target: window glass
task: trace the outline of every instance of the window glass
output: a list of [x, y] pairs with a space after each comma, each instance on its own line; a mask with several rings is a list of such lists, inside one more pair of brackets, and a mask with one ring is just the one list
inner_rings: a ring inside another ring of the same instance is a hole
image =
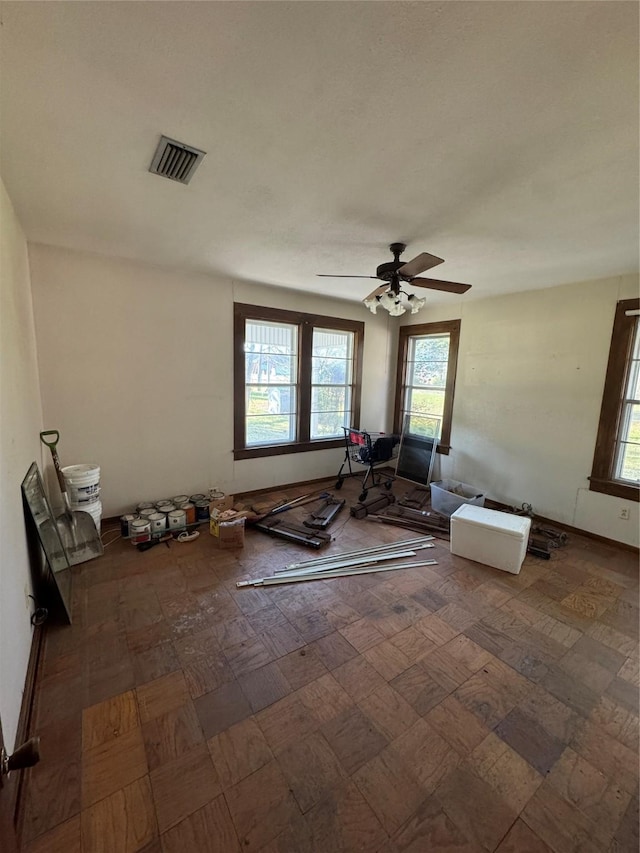
[[603, 392], [599, 423], [589, 484], [590, 490], [629, 500], [638, 501], [640, 494], [640, 299], [620, 300], [616, 306], [607, 368]]
[[245, 434], [245, 446], [251, 446], [295, 441], [296, 436], [296, 385], [298, 358], [297, 353], [297, 326], [255, 321], [247, 321], [245, 336], [245, 411], [246, 415]]
[[344, 439], [343, 426], [359, 427], [364, 322], [235, 303], [234, 311], [234, 459], [244, 459], [337, 446]]
[[354, 333], [326, 329], [314, 328], [312, 340], [311, 397], [311, 415], [310, 436], [312, 440], [323, 438], [339, 437], [343, 436], [343, 428], [351, 425], [351, 389], [353, 375]]
[[615, 474], [616, 478], [638, 484], [640, 480], [640, 336], [640, 325], [636, 322], [635, 337], [632, 358], [630, 362], [618, 438], [617, 461]]
[[411, 325], [400, 327], [398, 357], [399, 361], [398, 368], [399, 385], [396, 390], [394, 429], [399, 433], [404, 427], [411, 435], [439, 438], [438, 452], [448, 454], [449, 449], [460, 325], [459, 320], [436, 323]]

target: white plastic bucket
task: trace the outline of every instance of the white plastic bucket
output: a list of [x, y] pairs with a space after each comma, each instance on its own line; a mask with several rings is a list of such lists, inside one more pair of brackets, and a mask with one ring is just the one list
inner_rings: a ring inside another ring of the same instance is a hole
[[69, 497], [72, 504], [86, 504], [93, 503], [99, 500], [100, 490], [100, 470], [99, 466], [87, 464], [80, 464], [61, 468], [69, 494]]
[[92, 518], [96, 526], [98, 533], [100, 533], [101, 524], [102, 506], [102, 502], [98, 499], [92, 502], [79, 504], [75, 503], [71, 503], [71, 507], [72, 511], [81, 511], [89, 514]]

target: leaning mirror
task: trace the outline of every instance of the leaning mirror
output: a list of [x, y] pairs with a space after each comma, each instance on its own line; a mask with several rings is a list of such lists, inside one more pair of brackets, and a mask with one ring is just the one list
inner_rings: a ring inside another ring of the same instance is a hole
[[71, 568], [61, 540], [57, 525], [46, 495], [41, 477], [35, 461], [30, 467], [21, 485], [25, 506], [34, 524], [52, 576], [59, 593], [67, 618], [71, 623]]

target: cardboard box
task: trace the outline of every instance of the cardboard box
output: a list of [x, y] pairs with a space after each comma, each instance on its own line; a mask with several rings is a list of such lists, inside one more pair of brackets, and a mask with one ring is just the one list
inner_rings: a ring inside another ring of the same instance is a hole
[[224, 495], [223, 497], [211, 499], [209, 502], [210, 515], [213, 514], [214, 510], [222, 511], [230, 509], [233, 507], [233, 495]]
[[218, 547], [223, 548], [240, 548], [244, 547], [244, 533], [245, 517], [239, 517], [235, 512], [231, 517], [225, 512], [225, 519], [217, 518], [215, 516], [210, 519], [210, 532], [217, 542]]

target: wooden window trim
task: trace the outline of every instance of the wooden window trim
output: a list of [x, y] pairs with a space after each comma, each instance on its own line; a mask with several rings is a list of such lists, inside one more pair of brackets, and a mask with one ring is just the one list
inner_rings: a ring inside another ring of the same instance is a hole
[[437, 447], [437, 452], [447, 456], [451, 450], [450, 440], [458, 356], [460, 328], [461, 320], [453, 320], [423, 324], [402, 326], [399, 330], [399, 338], [396, 380], [396, 392], [394, 410], [394, 432], [400, 434], [402, 430], [401, 415], [405, 388], [409, 339], [411, 337], [444, 333], [449, 333], [450, 339], [445, 398], [441, 439]]
[[615, 450], [623, 406], [623, 401], [631, 356], [635, 327], [639, 317], [627, 317], [626, 311], [640, 309], [640, 298], [619, 301], [616, 308], [600, 415], [591, 475], [588, 480], [590, 490], [637, 502], [640, 498], [640, 487], [614, 479]]
[[[365, 322], [240, 303], [234, 303], [234, 460], [241, 460], [344, 447], [344, 440], [340, 438], [310, 440], [311, 378], [311, 360], [313, 329], [317, 328], [353, 332], [355, 336], [354, 345], [352, 420], [351, 426], [359, 429], [361, 403], [364, 334]], [[246, 448], [245, 443], [245, 324], [247, 320], [258, 320], [296, 325], [299, 331], [298, 353], [298, 380], [297, 433], [300, 440], [290, 443]]]

